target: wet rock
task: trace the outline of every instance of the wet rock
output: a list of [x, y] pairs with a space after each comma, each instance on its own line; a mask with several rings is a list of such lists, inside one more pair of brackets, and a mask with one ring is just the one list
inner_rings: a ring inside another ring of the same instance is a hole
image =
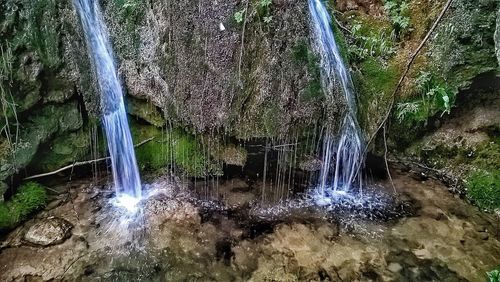
[[60, 218], [53, 217], [40, 220], [30, 227], [24, 236], [24, 240], [30, 243], [41, 246], [47, 246], [59, 244], [63, 242], [71, 236], [71, 230], [74, 226], [69, 222]]

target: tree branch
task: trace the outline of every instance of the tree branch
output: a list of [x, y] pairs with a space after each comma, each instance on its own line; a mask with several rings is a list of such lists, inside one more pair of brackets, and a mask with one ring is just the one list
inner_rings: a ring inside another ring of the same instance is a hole
[[[80, 162], [76, 162], [73, 164], [65, 166], [54, 171], [35, 175], [24, 178], [23, 180], [29, 180], [38, 178], [42, 178], [48, 176], [54, 175], [66, 170], [71, 169], [75, 167], [91, 164], [96, 163], [110, 159], [110, 157], [103, 157], [105, 158], [100, 158], [92, 160], [84, 161]], [[155, 137], [151, 137], [151, 138], [145, 140], [139, 143], [134, 146], [136, 148], [141, 146], [155, 139]]]
[[435, 21], [433, 25], [426, 35], [418, 47], [409, 59], [406, 65], [406, 67], [396, 87], [391, 96], [391, 101], [388, 109], [386, 114], [384, 118], [368, 141], [367, 146], [372, 142], [380, 130], [384, 127], [388, 120], [391, 112], [394, 105], [396, 96], [402, 85], [412, 65], [416, 58], [427, 42], [437, 27], [452, 4], [453, 0], [448, 0], [437, 19]]

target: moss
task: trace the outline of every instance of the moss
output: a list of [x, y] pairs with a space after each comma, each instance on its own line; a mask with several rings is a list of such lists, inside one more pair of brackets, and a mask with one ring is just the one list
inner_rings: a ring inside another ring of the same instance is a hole
[[5, 230], [13, 228], [35, 211], [45, 206], [48, 198], [45, 188], [39, 184], [34, 182], [28, 182], [20, 186], [17, 193], [8, 201], [0, 204], [0, 230]]
[[58, 136], [50, 142], [50, 146], [42, 146], [38, 153], [34, 157], [35, 161], [30, 166], [33, 170], [38, 172], [47, 171], [52, 171], [76, 161], [84, 160], [89, 155], [90, 145], [89, 131], [84, 129], [75, 132], [67, 133]]
[[159, 128], [147, 125], [140, 125], [136, 122], [132, 122], [132, 134], [136, 144], [154, 137], [154, 139], [136, 148], [136, 156], [139, 167], [143, 170], [156, 170], [174, 164], [182, 169], [188, 175], [194, 177], [200, 177], [217, 174], [221, 174], [221, 168], [209, 155], [204, 152], [202, 144], [192, 135], [180, 129], [171, 129]]
[[307, 102], [324, 97], [321, 84], [320, 61], [318, 56], [313, 52], [309, 48], [306, 42], [302, 41], [295, 45], [292, 49], [292, 55], [295, 63], [303, 67], [305, 66], [309, 75], [310, 75], [310, 79], [305, 89], [300, 97], [303, 101]]
[[141, 170], [156, 170], [166, 166], [170, 163], [172, 159], [170, 143], [170, 133], [156, 127], [147, 125], [139, 125], [135, 122], [132, 122], [132, 132], [135, 143], [138, 143], [151, 138], [155, 138], [152, 141], [148, 142], [141, 146], [137, 147], [135, 151], [138, 164]]
[[486, 171], [482, 170], [473, 173], [468, 177], [466, 186], [468, 195], [480, 208], [491, 210], [500, 209], [500, 170], [496, 170]]
[[474, 158], [472, 162], [473, 165], [479, 168], [486, 169], [490, 169], [494, 170], [495, 169], [500, 170], [500, 137], [497, 136], [496, 138], [493, 138], [493, 140], [482, 145], [478, 147], [478, 149], [472, 154]]
[[361, 63], [360, 64], [360, 71], [355, 78], [358, 83], [360, 92], [359, 99], [359, 118], [361, 126], [369, 131], [373, 130], [374, 124], [379, 123], [379, 113], [387, 110], [386, 107], [398, 82], [400, 74], [399, 69], [393, 65], [384, 65], [384, 63], [374, 58], [369, 58]]

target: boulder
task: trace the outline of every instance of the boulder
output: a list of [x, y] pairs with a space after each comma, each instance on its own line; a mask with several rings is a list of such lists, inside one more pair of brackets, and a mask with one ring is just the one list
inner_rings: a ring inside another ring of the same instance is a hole
[[60, 244], [62, 243], [71, 236], [71, 229], [74, 227], [71, 223], [63, 219], [55, 217], [49, 217], [38, 221], [30, 227], [24, 236], [25, 241], [35, 245], [42, 246], [47, 246]]

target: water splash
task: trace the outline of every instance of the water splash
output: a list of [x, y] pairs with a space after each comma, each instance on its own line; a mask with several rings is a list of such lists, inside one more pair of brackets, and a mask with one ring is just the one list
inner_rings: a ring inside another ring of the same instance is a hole
[[103, 123], [105, 130], [107, 139], [107, 143], [110, 155], [115, 188], [118, 198], [128, 199], [124, 205], [129, 205], [135, 201], [130, 201], [130, 198], [141, 198], [141, 183], [135, 155], [134, 148], [127, 118], [121, 85], [118, 76], [112, 50], [100, 9], [98, 0], [74, 0], [75, 6], [80, 18], [85, 34], [89, 55], [93, 64], [102, 98], [101, 99], [103, 115]]
[[[331, 18], [324, 4], [319, 0], [309, 0], [309, 8], [312, 21], [314, 38], [316, 43], [316, 48], [320, 55], [321, 59], [321, 77], [323, 90], [328, 95], [332, 94], [335, 87], [339, 82], [343, 92], [347, 105], [347, 112], [344, 118], [339, 138], [335, 138], [331, 130], [327, 129], [323, 139], [323, 164], [320, 175], [319, 188], [319, 194], [328, 197], [335, 194], [334, 192], [339, 190], [347, 192], [356, 187], [362, 194], [362, 180], [360, 169], [363, 163], [363, 157], [364, 143], [356, 117], [357, 113], [355, 92], [349, 72], [346, 68], [338, 48], [331, 26]], [[331, 163], [335, 155], [335, 167], [333, 171]]]

